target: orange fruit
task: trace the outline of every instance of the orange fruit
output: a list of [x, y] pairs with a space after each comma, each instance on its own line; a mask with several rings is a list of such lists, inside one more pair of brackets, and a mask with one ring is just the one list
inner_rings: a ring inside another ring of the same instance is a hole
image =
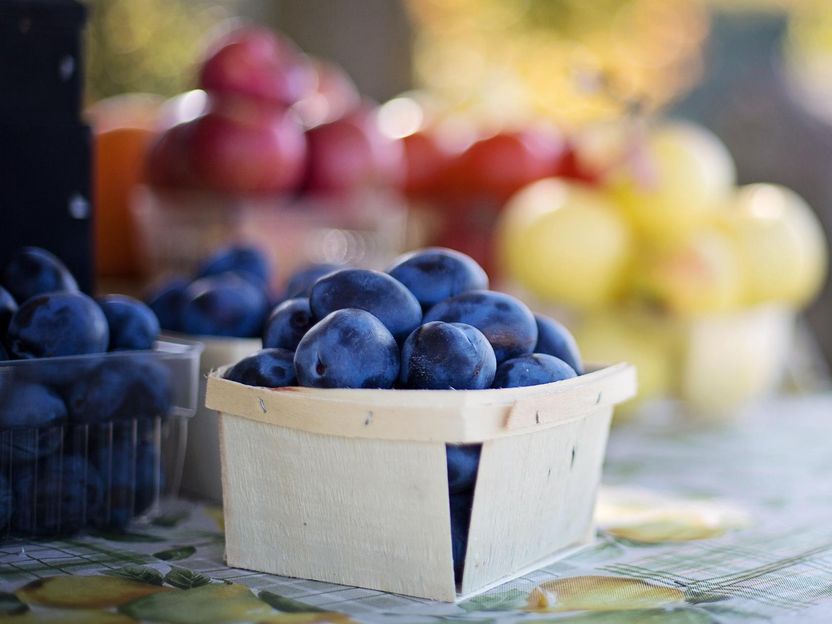
[[157, 126], [158, 110], [162, 99], [141, 94], [130, 94], [98, 102], [89, 109], [87, 115], [93, 127], [94, 144], [93, 157], [93, 189], [95, 205], [95, 237], [96, 271], [99, 276], [131, 277], [137, 274], [139, 268], [138, 245], [130, 209], [130, 202], [134, 189], [144, 181], [144, 165], [147, 153], [158, 132]]

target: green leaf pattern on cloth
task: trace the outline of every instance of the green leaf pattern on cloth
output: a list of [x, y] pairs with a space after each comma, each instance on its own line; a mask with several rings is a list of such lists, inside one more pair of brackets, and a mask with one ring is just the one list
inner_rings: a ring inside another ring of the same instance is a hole
[[179, 589], [190, 589], [206, 585], [211, 582], [210, 578], [198, 573], [185, 568], [177, 567], [173, 567], [169, 573], [164, 577], [164, 581], [168, 584]]
[[193, 546], [187, 545], [189, 546], [181, 546], [157, 552], [153, 554], [155, 558], [166, 561], [178, 561], [186, 559], [191, 556], [196, 552], [196, 548]]
[[122, 534], [104, 533], [42, 543], [0, 543], [0, 598], [0, 623], [57, 622], [62, 624], [152, 622], [190, 623], [375, 624], [525, 624], [541, 622], [588, 624], [724, 624], [762, 622], [828, 622], [832, 598], [832, 494], [820, 476], [832, 474], [832, 456], [820, 441], [832, 439], [831, 396], [812, 409], [783, 401], [764, 413], [735, 426], [684, 430], [662, 425], [631, 425], [612, 432], [598, 517], [600, 529], [596, 542], [571, 556], [456, 604], [437, 603], [368, 590], [229, 568], [223, 563], [222, 515], [219, 510], [195, 505]]

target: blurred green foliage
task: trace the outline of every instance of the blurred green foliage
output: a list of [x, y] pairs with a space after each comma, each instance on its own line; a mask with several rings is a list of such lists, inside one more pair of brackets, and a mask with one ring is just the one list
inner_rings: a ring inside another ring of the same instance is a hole
[[194, 83], [194, 67], [203, 49], [203, 38], [221, 23], [235, 14], [238, 2], [234, 0], [222, 2], [207, 0], [87, 0], [91, 15], [86, 30], [86, 101], [90, 102], [127, 92], [144, 92], [170, 96], [192, 87]]

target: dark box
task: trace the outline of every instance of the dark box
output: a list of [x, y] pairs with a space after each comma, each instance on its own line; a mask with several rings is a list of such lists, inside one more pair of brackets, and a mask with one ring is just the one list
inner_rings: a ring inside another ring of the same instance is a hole
[[69, 123], [78, 122], [81, 107], [83, 58], [81, 52], [81, 34], [86, 17], [86, 7], [74, 0], [0, 0], [0, 120], [6, 122], [19, 121]]
[[62, 125], [12, 124], [0, 123], [0, 266], [4, 265], [10, 255], [20, 246], [33, 245], [47, 248], [62, 259], [75, 276], [81, 288], [89, 293], [92, 288], [92, 263], [91, 136], [89, 127], [79, 123]]

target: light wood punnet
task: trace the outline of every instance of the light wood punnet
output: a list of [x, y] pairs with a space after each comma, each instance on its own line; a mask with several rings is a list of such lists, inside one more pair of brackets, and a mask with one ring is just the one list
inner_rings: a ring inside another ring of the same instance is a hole
[[[218, 370], [208, 378], [206, 405], [221, 412], [220, 433], [227, 558], [229, 565], [271, 573], [363, 587], [451, 602], [523, 573], [589, 541], [592, 534], [592, 517], [613, 406], [635, 395], [636, 384], [634, 367], [624, 363], [596, 369], [578, 378], [540, 386], [482, 391], [330, 390], [303, 388], [253, 388], [222, 379]], [[454, 585], [445, 443], [483, 443], [461, 588]]]

